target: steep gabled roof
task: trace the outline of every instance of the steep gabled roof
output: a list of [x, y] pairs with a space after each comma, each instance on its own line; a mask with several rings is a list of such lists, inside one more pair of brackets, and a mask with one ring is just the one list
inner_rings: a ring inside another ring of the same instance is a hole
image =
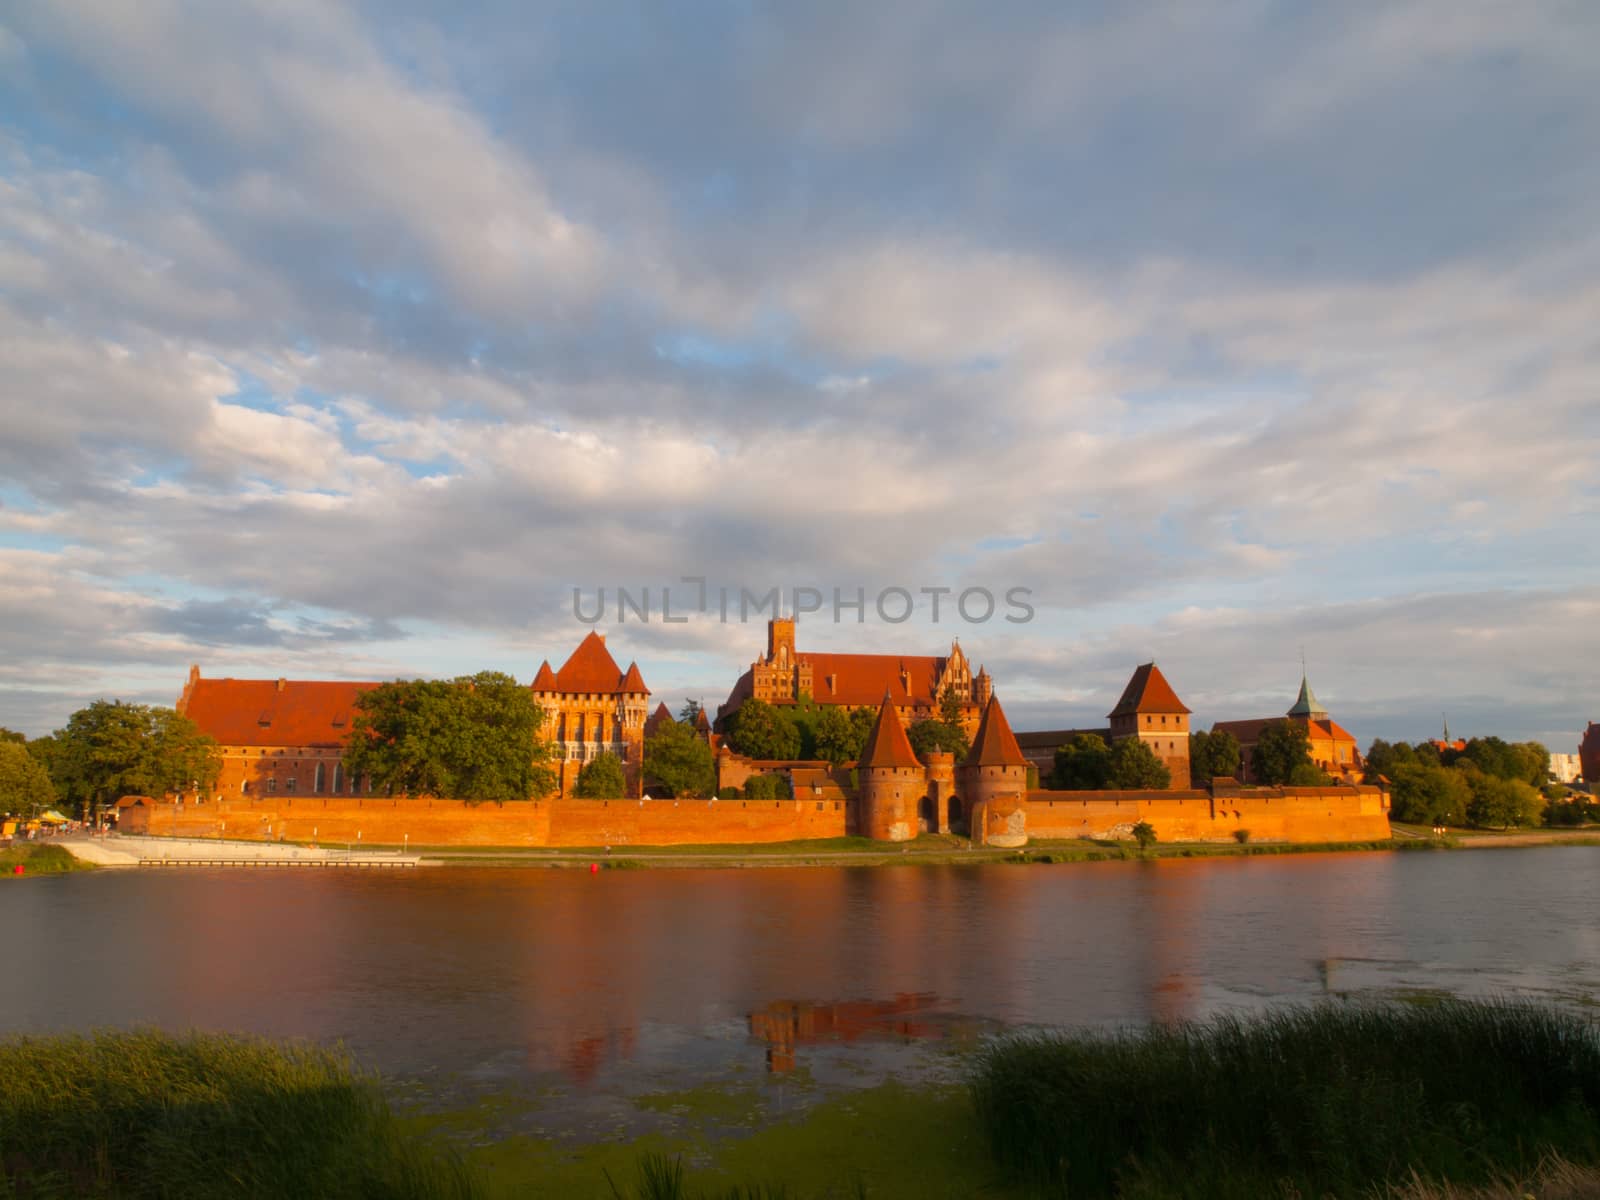
[[591, 631], [580, 643], [576, 650], [556, 673], [554, 691], [569, 694], [613, 694], [620, 690], [623, 673], [607, 649], [602, 634]]
[[867, 739], [858, 762], [858, 767], [876, 767], [918, 768], [922, 765], [912, 749], [891, 697], [885, 693], [877, 717]]
[[966, 766], [1030, 766], [1029, 762], [1022, 753], [997, 698], [991, 697], [983, 712], [978, 729], [965, 762]]
[[653, 735], [663, 724], [675, 723], [674, 719], [666, 704], [662, 701], [646, 720], [644, 724], [644, 732], [646, 736]]
[[1327, 710], [1320, 705], [1310, 688], [1307, 678], [1303, 675], [1299, 693], [1295, 703], [1287, 713], [1287, 716], [1311, 719], [1322, 719], [1328, 716]]
[[1108, 716], [1114, 717], [1146, 713], [1188, 714], [1192, 711], [1182, 703], [1155, 663], [1151, 662], [1138, 666], [1117, 704]]
[[195, 678], [186, 690], [181, 711], [221, 745], [299, 746], [343, 744], [349, 734], [358, 696], [380, 685], [371, 682], [212, 679]]
[[631, 663], [623, 679], [619, 690], [624, 693], [631, 694], [648, 695], [648, 691], [635, 661]]
[[542, 663], [532, 683], [531, 688], [534, 692], [554, 692], [556, 688], [556, 678], [547, 658]]

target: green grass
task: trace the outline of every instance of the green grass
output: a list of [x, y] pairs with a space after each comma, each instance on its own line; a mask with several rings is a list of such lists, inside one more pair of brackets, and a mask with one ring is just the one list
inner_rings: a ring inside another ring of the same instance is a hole
[[469, 1200], [484, 1193], [457, 1157], [401, 1133], [373, 1079], [360, 1073], [339, 1053], [308, 1046], [281, 1046], [257, 1040], [198, 1034], [183, 1037], [140, 1032], [0, 1040], [0, 1195], [33, 1197], [208, 1198], [236, 1197], [365, 1197]]
[[78, 859], [62, 846], [48, 843], [18, 843], [0, 850], [0, 873], [7, 877], [16, 878], [15, 867], [20, 864], [24, 869], [22, 877], [30, 875], [53, 874], [94, 869], [94, 865]]
[[1549, 1009], [1495, 1002], [1450, 1001], [1431, 1005], [1351, 1005], [1293, 1009], [1250, 1020], [1228, 1018], [1114, 1036], [1034, 1035], [1004, 1039], [981, 1052], [972, 1085], [973, 1103], [990, 1151], [1011, 1177], [1042, 1195], [1153, 1197], [1361, 1196], [1413, 1179], [1473, 1185], [1532, 1170], [1550, 1153], [1584, 1166], [1600, 1161], [1600, 1034], [1587, 1020]]

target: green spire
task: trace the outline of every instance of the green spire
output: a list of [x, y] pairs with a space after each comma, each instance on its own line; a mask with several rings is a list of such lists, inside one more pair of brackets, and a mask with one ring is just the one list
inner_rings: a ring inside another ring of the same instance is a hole
[[1304, 673], [1296, 702], [1286, 715], [1290, 717], [1299, 717], [1309, 719], [1322, 719], [1328, 716], [1327, 710], [1320, 705], [1309, 686], [1307, 677]]

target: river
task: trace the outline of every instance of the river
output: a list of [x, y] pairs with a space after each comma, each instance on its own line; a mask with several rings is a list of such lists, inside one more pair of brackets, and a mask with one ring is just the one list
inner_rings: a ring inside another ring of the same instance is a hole
[[1022, 866], [602, 871], [442, 868], [402, 872], [105, 871], [10, 882], [0, 888], [0, 913], [9, 943], [0, 975], [0, 1028], [15, 1033], [139, 1025], [233, 1031], [341, 1042], [400, 1087], [444, 1105], [508, 1090], [544, 1098], [525, 1129], [592, 1128], [598, 1113], [622, 1129], [638, 1095], [707, 1085], [761, 1088], [777, 1101], [898, 1078], [955, 1076], [964, 1050], [995, 1030], [1034, 1025], [1103, 1027], [1195, 1017], [1330, 996], [1530, 995], [1585, 1008], [1600, 998], [1600, 853], [1583, 846], [1447, 853], [1385, 853]]

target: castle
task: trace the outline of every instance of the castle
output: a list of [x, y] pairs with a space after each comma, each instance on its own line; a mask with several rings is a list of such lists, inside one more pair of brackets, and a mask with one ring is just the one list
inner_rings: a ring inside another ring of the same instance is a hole
[[[206, 679], [194, 664], [175, 707], [220, 745], [223, 768], [210, 798], [371, 796], [371, 780], [346, 773], [341, 759], [360, 695], [380, 685], [374, 682]], [[582, 766], [604, 752], [615, 754], [623, 763], [631, 794], [638, 794], [648, 691], [635, 662], [623, 672], [607, 650], [603, 635], [591, 631], [557, 672], [543, 661], [530, 688], [546, 719], [542, 737], [554, 747], [559, 795], [570, 795]], [[202, 802], [209, 797], [191, 793], [190, 800]]]
[[766, 652], [741, 675], [716, 715], [719, 723], [732, 715], [749, 698], [781, 706], [803, 703], [851, 708], [875, 706], [887, 694], [904, 722], [937, 716], [945, 693], [952, 693], [960, 703], [963, 729], [970, 735], [993, 691], [991, 678], [982, 666], [975, 675], [957, 639], [946, 657], [844, 653], [800, 653], [796, 647], [796, 623], [793, 617], [769, 620]]
[[[1016, 736], [985, 669], [974, 671], [958, 643], [943, 657], [797, 653], [792, 618], [769, 624], [767, 653], [739, 678], [719, 715], [726, 716], [747, 700], [875, 708], [875, 717], [856, 763], [754, 762], [734, 754], [700, 712], [693, 727], [715, 755], [718, 797], [650, 796], [643, 786], [643, 745], [648, 732], [673, 719], [663, 706], [648, 714], [649, 691], [635, 662], [621, 669], [598, 632], [588, 634], [558, 670], [542, 662], [529, 689], [544, 715], [543, 739], [554, 749], [559, 783], [550, 795], [523, 802], [473, 806], [449, 798], [374, 796], [371, 781], [348, 775], [340, 758], [361, 696], [377, 683], [207, 679], [193, 666], [177, 707], [222, 746], [223, 771], [211, 793], [126, 809], [128, 817], [165, 831], [251, 837], [429, 844], [596, 846], [766, 842], [855, 835], [901, 843], [926, 832], [964, 834], [978, 844], [1020, 848], [1032, 838], [1124, 838], [1143, 821], [1163, 840], [1363, 841], [1389, 836], [1386, 793], [1353, 783], [1354, 740], [1327, 717], [1305, 683], [1289, 717], [1306, 721], [1319, 765], [1345, 767], [1339, 784], [1317, 788], [1252, 788], [1227, 778], [1191, 788], [1188, 747], [1190, 713], [1154, 662], [1138, 666], [1100, 731], [1109, 743], [1138, 738], [1169, 768], [1170, 787], [1155, 791], [1060, 792], [1037, 786], [1040, 769], [1074, 730]], [[912, 750], [907, 725], [938, 714], [945, 696], [954, 695], [972, 739], [966, 756]], [[626, 769], [625, 797], [581, 801], [571, 795], [580, 769], [604, 752], [617, 755]], [[736, 788], [753, 774], [783, 775], [786, 797], [755, 799]]]
[[1213, 725], [1213, 731], [1228, 732], [1238, 741], [1241, 751], [1241, 781], [1250, 782], [1252, 778], [1251, 756], [1264, 728], [1286, 719], [1304, 727], [1307, 733], [1309, 756], [1314, 765], [1333, 778], [1353, 782], [1360, 779], [1364, 764], [1355, 737], [1331, 719], [1328, 712], [1317, 700], [1309, 685], [1308, 678], [1303, 674], [1299, 693], [1294, 703], [1284, 716], [1219, 722]]

